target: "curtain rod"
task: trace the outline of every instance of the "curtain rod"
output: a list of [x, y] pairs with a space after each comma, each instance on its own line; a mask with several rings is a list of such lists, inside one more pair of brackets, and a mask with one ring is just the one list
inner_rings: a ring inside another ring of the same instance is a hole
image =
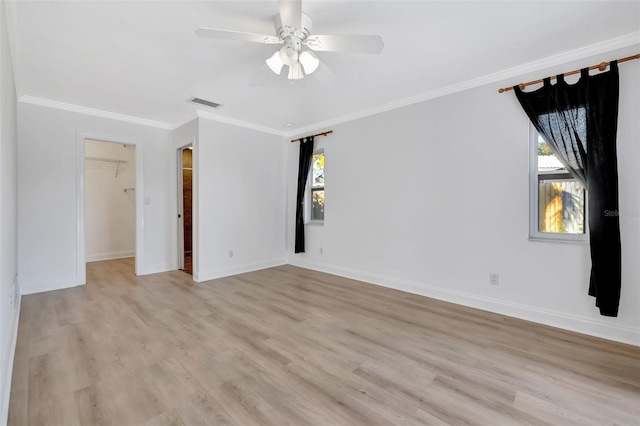
[[[540, 79], [532, 81], [525, 83], [517, 84], [522, 91], [527, 86], [540, 83], [543, 83], [544, 79]], [[604, 71], [609, 64], [609, 62], [603, 62], [597, 65], [590, 66], [589, 69], [590, 70], [598, 69], [600, 71]], [[629, 56], [624, 58], [618, 59], [617, 62], [620, 63], [636, 59], [640, 59], [640, 53], [635, 55]], [[581, 72], [581, 70], [574, 70], [569, 72], [564, 73], [563, 75], [566, 76], [577, 74]], [[513, 90], [513, 87], [508, 87], [504, 88], [500, 88], [498, 91], [499, 93], [503, 93], [510, 90]], [[555, 79], [555, 76], [551, 76], [550, 79]]]
[[[323, 132], [312, 135], [310, 135], [314, 137], [317, 136], [326, 136], [329, 134], [333, 133], [333, 130], [330, 130]], [[299, 138], [291, 140], [292, 143], [295, 142], [299, 141], [305, 138], [306, 137], [301, 137], [303, 138]]]

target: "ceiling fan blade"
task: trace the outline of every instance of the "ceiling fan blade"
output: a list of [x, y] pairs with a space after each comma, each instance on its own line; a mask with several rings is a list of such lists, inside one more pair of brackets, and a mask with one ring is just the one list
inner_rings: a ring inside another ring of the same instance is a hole
[[282, 25], [292, 27], [301, 30], [302, 13], [301, 0], [279, 0], [279, 11]]
[[321, 61], [320, 65], [316, 71], [309, 76], [314, 79], [324, 86], [329, 87], [334, 87], [338, 85], [341, 81], [325, 63]]
[[195, 33], [201, 37], [206, 37], [220, 39], [254, 42], [268, 44], [282, 44], [282, 40], [275, 36], [260, 34], [236, 31], [224, 30], [201, 27], [196, 29]]
[[250, 80], [248, 84], [252, 87], [260, 87], [264, 86], [267, 82], [273, 80], [274, 74], [269, 68], [266, 64], [263, 64], [261, 68], [256, 72]]
[[337, 51], [361, 53], [372, 53], [374, 54], [381, 53], [384, 47], [384, 43], [382, 37], [378, 35], [310, 35], [304, 42], [309, 48], [315, 51]]

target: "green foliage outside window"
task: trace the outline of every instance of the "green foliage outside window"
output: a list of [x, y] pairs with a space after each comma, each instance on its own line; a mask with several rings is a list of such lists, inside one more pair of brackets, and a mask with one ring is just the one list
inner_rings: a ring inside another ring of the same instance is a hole
[[539, 140], [538, 143], [538, 155], [545, 156], [547, 156], [554, 155], [552, 151], [546, 142]]

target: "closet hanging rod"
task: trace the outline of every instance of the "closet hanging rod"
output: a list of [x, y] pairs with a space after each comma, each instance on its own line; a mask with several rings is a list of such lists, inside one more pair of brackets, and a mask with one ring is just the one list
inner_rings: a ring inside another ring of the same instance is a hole
[[87, 156], [86, 158], [85, 156], [85, 160], [96, 161], [114, 163], [128, 164], [128, 160], [122, 160], [114, 159], [99, 157], [91, 157]]

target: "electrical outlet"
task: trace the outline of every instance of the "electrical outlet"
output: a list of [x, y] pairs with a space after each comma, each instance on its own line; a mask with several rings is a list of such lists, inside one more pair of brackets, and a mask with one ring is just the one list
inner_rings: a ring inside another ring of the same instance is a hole
[[233, 258], [234, 254], [233, 250], [229, 250], [228, 255], [229, 258]]
[[494, 272], [491, 272], [489, 275], [489, 284], [492, 285], [499, 285], [499, 274]]
[[323, 255], [323, 247], [320, 247], [319, 250], [320, 255]]

